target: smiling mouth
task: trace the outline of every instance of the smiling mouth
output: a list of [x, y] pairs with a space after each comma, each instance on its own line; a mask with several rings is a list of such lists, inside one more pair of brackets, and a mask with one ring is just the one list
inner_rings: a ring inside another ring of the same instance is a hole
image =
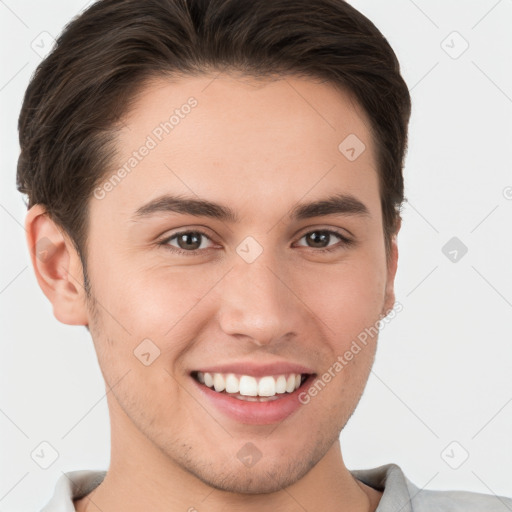
[[214, 373], [194, 371], [190, 374], [196, 381], [203, 385], [220, 394], [224, 394], [240, 400], [257, 402], [277, 400], [298, 390], [312, 374], [289, 373], [285, 374], [256, 377], [248, 375], [242, 375], [230, 373]]

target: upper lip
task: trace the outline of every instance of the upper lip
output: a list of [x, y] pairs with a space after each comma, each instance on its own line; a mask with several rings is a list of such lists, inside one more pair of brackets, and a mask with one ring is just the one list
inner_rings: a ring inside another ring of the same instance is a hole
[[243, 361], [198, 368], [195, 372], [212, 373], [221, 373], [226, 374], [230, 373], [257, 377], [288, 374], [292, 373], [299, 374], [310, 374], [314, 373], [313, 370], [305, 366], [288, 362], [276, 362], [263, 364], [259, 364], [252, 362], [243, 362]]

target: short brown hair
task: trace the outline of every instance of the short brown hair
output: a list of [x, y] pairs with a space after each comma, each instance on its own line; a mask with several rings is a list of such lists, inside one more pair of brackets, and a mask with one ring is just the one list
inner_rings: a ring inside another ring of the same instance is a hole
[[367, 113], [377, 147], [380, 194], [387, 256], [390, 250], [391, 238], [397, 228], [404, 196], [402, 168], [407, 144], [407, 127], [411, 110], [409, 90], [401, 76], [397, 58], [387, 41], [373, 23], [343, 0], [100, 0], [67, 25], [50, 54], [39, 65], [26, 91], [18, 125], [21, 150], [17, 171], [17, 189], [28, 196], [28, 207], [42, 203], [52, 219], [69, 235], [82, 261], [86, 291], [88, 287], [86, 267], [88, 216], [88, 206], [94, 189], [105, 177], [114, 151], [115, 129], [136, 94], [150, 77], [198, 75], [206, 72], [232, 70], [254, 77], [294, 75], [323, 79], [351, 93]]

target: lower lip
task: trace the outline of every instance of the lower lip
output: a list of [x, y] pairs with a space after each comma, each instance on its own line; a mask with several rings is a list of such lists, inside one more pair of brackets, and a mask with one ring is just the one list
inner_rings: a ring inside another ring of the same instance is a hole
[[242, 423], [260, 425], [270, 424], [282, 421], [298, 409], [302, 404], [299, 400], [299, 394], [309, 387], [309, 386], [315, 375], [309, 375], [299, 388], [292, 393], [279, 394], [277, 399], [263, 402], [254, 402], [237, 399], [227, 394], [217, 392], [200, 383], [191, 376], [190, 377], [203, 395], [217, 408], [223, 413], [238, 422]]

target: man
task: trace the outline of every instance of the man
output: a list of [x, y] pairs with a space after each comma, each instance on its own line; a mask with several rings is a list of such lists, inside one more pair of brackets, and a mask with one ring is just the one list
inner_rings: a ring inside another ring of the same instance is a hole
[[359, 403], [374, 360], [377, 338], [374, 333], [354, 348], [354, 341], [393, 312], [403, 185], [402, 171], [411, 101], [392, 49], [372, 23], [342, 0], [289, 1], [281, 0], [106, 0], [96, 3], [66, 28], [55, 49], [41, 65], [27, 89], [19, 124], [21, 150], [18, 169], [18, 189], [29, 196], [26, 230], [36, 277], [60, 322], [89, 328], [106, 385], [111, 424], [111, 463], [107, 472], [77, 471], [62, 476], [45, 511], [141, 511], [317, 510], [348, 511], [504, 510], [512, 500], [472, 493], [420, 491], [394, 463], [369, 470], [348, 471], [343, 460], [338, 436]]

